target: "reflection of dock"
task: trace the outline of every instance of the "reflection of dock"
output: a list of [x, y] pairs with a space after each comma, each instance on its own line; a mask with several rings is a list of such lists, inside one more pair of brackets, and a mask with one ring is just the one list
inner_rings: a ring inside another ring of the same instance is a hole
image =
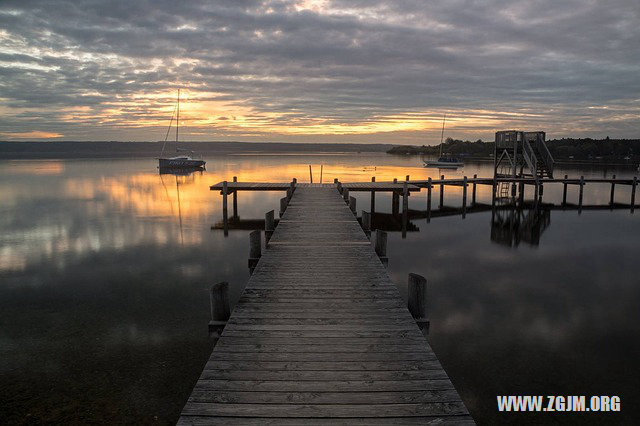
[[309, 424], [337, 422], [351, 424], [419, 423], [474, 423], [463, 403], [409, 311], [354, 214], [354, 202], [345, 188], [341, 196], [334, 185], [298, 185], [288, 186], [281, 219], [262, 254], [258, 231], [258, 244], [252, 247], [252, 258], [257, 261], [245, 290], [230, 317], [182, 413], [179, 424], [208, 423], [230, 424]]

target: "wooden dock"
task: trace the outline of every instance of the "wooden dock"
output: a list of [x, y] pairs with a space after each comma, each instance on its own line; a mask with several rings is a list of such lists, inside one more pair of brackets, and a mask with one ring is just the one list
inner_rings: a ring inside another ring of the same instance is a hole
[[[409, 311], [350, 208], [334, 185], [306, 185], [298, 184], [274, 233], [256, 266], [179, 419], [179, 424], [420, 424], [438, 423], [473, 424], [472, 418]], [[288, 183], [279, 190], [290, 188]]]

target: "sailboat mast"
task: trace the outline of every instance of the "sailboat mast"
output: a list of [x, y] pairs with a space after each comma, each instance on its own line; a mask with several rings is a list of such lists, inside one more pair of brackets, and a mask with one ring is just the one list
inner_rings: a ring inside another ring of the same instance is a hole
[[180, 109], [179, 105], [180, 99], [180, 89], [178, 89], [177, 103], [177, 107], [176, 126], [176, 143], [178, 142], [179, 130], [179, 117]]
[[442, 157], [443, 138], [443, 137], [445, 125], [446, 113], [445, 113], [443, 117], [443, 122], [442, 126], [441, 137], [440, 148], [439, 157]]

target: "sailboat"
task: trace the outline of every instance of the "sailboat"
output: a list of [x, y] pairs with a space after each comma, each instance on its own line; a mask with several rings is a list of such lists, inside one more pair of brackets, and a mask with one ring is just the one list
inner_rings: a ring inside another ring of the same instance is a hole
[[192, 159], [193, 151], [183, 149], [176, 147], [176, 152], [187, 152], [192, 155], [180, 155], [172, 157], [164, 157], [164, 153], [167, 142], [168, 136], [170, 132], [174, 115], [176, 116], [176, 146], [179, 139], [179, 127], [180, 105], [180, 89], [178, 89], [177, 103], [166, 134], [159, 160], [159, 167], [161, 170], [178, 169], [202, 170], [206, 163], [202, 158], [198, 159]]
[[428, 161], [423, 159], [424, 167], [450, 168], [455, 169], [464, 166], [464, 163], [457, 158], [456, 157], [443, 155], [442, 151], [443, 147], [443, 139], [445, 124], [446, 116], [446, 112], [443, 117], [443, 122], [442, 126], [440, 148], [439, 153], [439, 157], [437, 161], [430, 160]]

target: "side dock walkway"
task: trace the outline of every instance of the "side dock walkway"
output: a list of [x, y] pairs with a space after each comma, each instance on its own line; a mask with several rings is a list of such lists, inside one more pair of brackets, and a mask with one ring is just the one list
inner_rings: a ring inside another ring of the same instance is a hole
[[465, 406], [410, 313], [352, 212], [333, 185], [298, 185], [285, 212], [274, 232], [182, 412], [178, 424], [427, 424], [431, 423], [474, 424]]

